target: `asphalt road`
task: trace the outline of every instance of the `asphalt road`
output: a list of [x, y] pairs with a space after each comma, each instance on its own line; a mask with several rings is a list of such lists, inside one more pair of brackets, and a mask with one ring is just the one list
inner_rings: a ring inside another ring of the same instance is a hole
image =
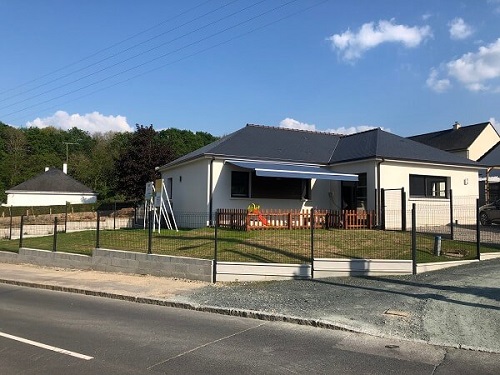
[[45, 374], [203, 374], [402, 374], [498, 374], [500, 359], [498, 354], [476, 352], [436, 347], [431, 345], [340, 331], [328, 330], [279, 322], [271, 322], [150, 305], [8, 285], [0, 285], [0, 375]]

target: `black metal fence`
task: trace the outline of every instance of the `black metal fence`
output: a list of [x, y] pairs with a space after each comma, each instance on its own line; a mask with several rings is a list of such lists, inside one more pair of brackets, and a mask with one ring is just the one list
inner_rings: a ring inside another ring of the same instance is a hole
[[455, 198], [452, 205], [446, 201], [441, 208], [423, 201], [416, 202], [406, 212], [385, 210], [386, 217], [405, 215], [406, 230], [381, 228], [346, 229], [330, 226], [311, 210], [308, 217], [301, 217], [302, 222], [310, 224], [297, 229], [246, 230], [242, 227], [229, 227], [220, 225], [219, 211], [212, 216], [205, 213], [175, 213], [175, 219], [179, 226], [179, 231], [167, 229], [166, 222], [153, 220], [153, 211], [144, 216], [136, 206], [114, 206], [110, 209], [90, 211], [76, 215], [63, 213], [59, 214], [10, 216], [0, 241], [0, 250], [16, 252], [20, 247], [77, 253], [90, 255], [95, 247], [101, 248], [236, 262], [312, 264], [313, 259], [321, 258], [372, 259], [390, 259], [413, 260], [417, 263], [479, 258], [480, 252], [500, 251], [500, 225], [480, 226], [478, 219], [478, 201], [469, 197]]

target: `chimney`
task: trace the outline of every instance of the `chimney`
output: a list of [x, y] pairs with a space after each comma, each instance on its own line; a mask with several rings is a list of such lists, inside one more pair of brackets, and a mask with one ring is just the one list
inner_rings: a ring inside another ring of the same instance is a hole
[[63, 173], [66, 174], [67, 174], [67, 163], [63, 163]]
[[45, 167], [45, 171], [46, 173], [49, 169], [49, 167]]
[[461, 128], [461, 124], [457, 121], [456, 120], [453, 126], [453, 129], [456, 130], [460, 129]]

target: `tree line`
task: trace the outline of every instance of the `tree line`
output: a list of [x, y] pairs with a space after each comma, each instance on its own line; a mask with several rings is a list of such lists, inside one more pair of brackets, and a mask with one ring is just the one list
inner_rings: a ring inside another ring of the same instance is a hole
[[35, 127], [15, 128], [0, 122], [0, 203], [6, 203], [5, 191], [35, 176], [44, 172], [45, 167], [54, 167], [62, 169], [63, 163], [68, 163], [68, 174], [96, 192], [100, 201], [131, 200], [140, 200], [143, 196], [146, 182], [157, 178], [155, 167], [163, 165], [218, 139], [207, 132], [194, 132], [172, 128], [156, 131], [152, 125], [146, 126], [137, 124], [134, 132], [123, 133], [113, 132], [91, 134], [75, 127], [69, 130], [63, 130], [52, 127], [40, 128]]

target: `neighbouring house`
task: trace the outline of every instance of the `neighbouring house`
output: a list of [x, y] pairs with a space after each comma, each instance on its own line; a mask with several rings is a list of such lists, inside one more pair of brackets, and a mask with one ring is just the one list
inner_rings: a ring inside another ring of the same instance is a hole
[[34, 177], [6, 191], [7, 197], [7, 206], [45, 206], [64, 205], [68, 203], [72, 204], [95, 203], [98, 195], [89, 188], [68, 175], [60, 169], [52, 168], [46, 168], [45, 172]]
[[498, 168], [500, 167], [500, 153], [497, 149], [500, 142], [500, 136], [491, 122], [486, 122], [465, 126], [461, 126], [457, 121], [450, 129], [423, 134], [409, 137], [409, 139], [455, 154], [480, 162], [485, 167], [480, 171], [479, 178], [479, 189], [480, 200], [482, 204], [489, 201], [497, 196], [500, 191], [500, 181]]
[[481, 204], [488, 203], [500, 199], [500, 141], [495, 145], [489, 151], [478, 160], [482, 164], [487, 167], [480, 172], [480, 198]]
[[457, 121], [450, 129], [422, 134], [414, 136], [408, 137], [410, 139], [438, 149], [462, 156], [471, 160], [477, 161], [500, 141], [500, 136], [490, 121], [466, 126], [461, 126]]
[[[182, 224], [181, 213], [205, 213], [209, 216], [219, 208], [247, 208], [252, 202], [266, 209], [362, 209], [377, 211], [377, 216], [382, 216], [382, 201], [386, 213], [393, 210], [400, 215], [402, 202], [410, 209], [412, 203], [438, 207], [449, 205], [450, 189], [455, 196], [477, 197], [479, 164], [466, 158], [456, 155], [377, 129], [345, 136], [329, 133], [305, 131], [256, 125], [247, 126], [212, 143], [158, 168], [170, 197], [174, 212]], [[447, 223], [448, 218], [445, 214], [442, 222]]]

